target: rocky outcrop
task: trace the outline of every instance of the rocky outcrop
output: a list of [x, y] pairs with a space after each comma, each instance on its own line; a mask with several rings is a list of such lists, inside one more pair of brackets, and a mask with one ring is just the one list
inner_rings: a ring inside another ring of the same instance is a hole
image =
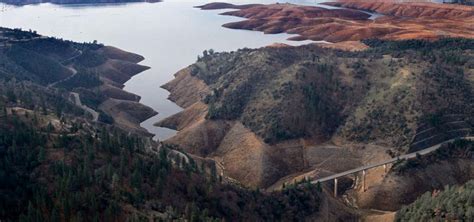
[[173, 101], [181, 107], [185, 108], [203, 99], [207, 95], [211, 93], [208, 87], [204, 82], [204, 81], [192, 75], [191, 74], [194, 67], [188, 67], [175, 74], [175, 78], [161, 87], [171, 92], [169, 99]]
[[154, 125], [161, 127], [164, 127], [177, 130], [179, 131], [195, 124], [200, 121], [204, 121], [208, 110], [207, 105], [201, 102], [197, 102], [190, 106], [189, 106], [182, 111], [174, 115], [164, 119]]

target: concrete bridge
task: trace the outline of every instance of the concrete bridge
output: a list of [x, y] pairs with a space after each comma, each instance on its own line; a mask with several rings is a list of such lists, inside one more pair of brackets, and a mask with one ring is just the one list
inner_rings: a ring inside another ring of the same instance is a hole
[[329, 176], [317, 179], [310, 182], [313, 184], [321, 183], [333, 180], [334, 182], [334, 195], [337, 196], [337, 192], [338, 178], [359, 173], [362, 172], [362, 180], [363, 190], [366, 191], [366, 175], [368, 170], [379, 167], [384, 167], [384, 170], [387, 171], [389, 165], [401, 160], [406, 160], [414, 158], [418, 155], [422, 156], [428, 154], [437, 150], [444, 144], [452, 142], [458, 139], [474, 140], [474, 137], [470, 136], [462, 137], [454, 139], [447, 140], [443, 142], [425, 149], [403, 155], [377, 163], [371, 164], [346, 171]]

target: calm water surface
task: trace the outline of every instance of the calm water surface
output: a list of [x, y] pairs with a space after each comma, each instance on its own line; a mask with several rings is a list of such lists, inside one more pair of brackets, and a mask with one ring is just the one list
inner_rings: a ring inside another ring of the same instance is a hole
[[[205, 49], [213, 49], [217, 51], [228, 51], [246, 47], [253, 48], [265, 46], [274, 43], [285, 43], [293, 45], [309, 43], [286, 41], [290, 34], [266, 35], [260, 32], [226, 29], [220, 25], [241, 19], [217, 14], [221, 11], [202, 11], [192, 7], [213, 1], [199, 0], [167, 0], [159, 3], [142, 3], [87, 5], [72, 5], [64, 6], [49, 4], [32, 5], [17, 7], [0, 4], [0, 26], [12, 28], [17, 28], [37, 30], [41, 34], [81, 42], [89, 42], [96, 40], [101, 43], [118, 47], [125, 50], [143, 55], [146, 59], [141, 63], [152, 68], [134, 77], [125, 84], [125, 90], [142, 96], [141, 102], [155, 109], [159, 114], [142, 123], [143, 127], [155, 134], [157, 139], [165, 139], [175, 134], [173, 130], [153, 126], [154, 123], [175, 113], [182, 109], [167, 99], [169, 93], [159, 87], [171, 80], [177, 71], [196, 61], [197, 56]], [[264, 0], [227, 0], [236, 4], [253, 3], [273, 3], [276, 1]], [[312, 1], [298, 0], [291, 3], [311, 5], [319, 1]]]

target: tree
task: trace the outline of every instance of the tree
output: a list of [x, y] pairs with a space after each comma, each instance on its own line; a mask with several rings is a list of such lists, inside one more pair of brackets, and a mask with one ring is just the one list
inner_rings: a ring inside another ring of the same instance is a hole
[[44, 148], [42, 147], [41, 146], [39, 152], [38, 156], [38, 160], [41, 164], [44, 160], [45, 162], [46, 157], [46, 153]]
[[15, 92], [12, 90], [8, 90], [7, 93], [7, 97], [10, 102], [15, 102], [16, 104], [17, 98]]
[[466, 211], [465, 216], [468, 222], [469, 221], [474, 221], [474, 206], [468, 206], [467, 210]]
[[138, 189], [140, 189], [142, 182], [142, 176], [139, 170], [136, 168], [133, 173], [132, 176], [131, 181], [131, 185]]
[[216, 182], [217, 180], [217, 170], [215, 164], [212, 164], [210, 170], [211, 176], [211, 180], [212, 182]]
[[318, 192], [322, 192], [322, 187], [321, 182], [318, 181], [316, 185], [316, 189]]

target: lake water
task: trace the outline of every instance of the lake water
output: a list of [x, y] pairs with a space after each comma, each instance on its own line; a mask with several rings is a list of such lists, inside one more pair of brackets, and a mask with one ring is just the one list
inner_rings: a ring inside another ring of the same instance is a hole
[[[143, 127], [155, 134], [157, 139], [165, 139], [175, 134], [173, 130], [153, 126], [154, 123], [180, 111], [180, 107], [167, 99], [169, 93], [159, 87], [171, 80], [177, 71], [196, 61], [197, 56], [205, 49], [213, 49], [217, 51], [230, 51], [245, 47], [253, 48], [260, 47], [276, 43], [284, 43], [293, 45], [309, 43], [303, 42], [286, 41], [291, 36], [286, 34], [268, 35], [258, 32], [226, 29], [220, 26], [226, 23], [240, 20], [240, 18], [217, 15], [223, 10], [215, 11], [203, 11], [192, 7], [213, 1], [199, 0], [165, 0], [164, 2], [156, 3], [105, 4], [95, 5], [58, 5], [48, 4], [30, 5], [18, 7], [0, 4], [0, 26], [12, 28], [32, 29], [43, 35], [51, 36], [79, 42], [90, 42], [95, 40], [106, 45], [111, 45], [125, 50], [143, 55], [146, 59], [141, 63], [152, 68], [134, 77], [125, 84], [125, 90], [141, 96], [141, 102], [155, 109], [159, 114], [142, 123]], [[265, 0], [226, 0], [236, 4], [255, 3], [273, 3], [277, 1]], [[291, 2], [296, 4], [313, 5], [324, 0], [313, 1], [297, 0]]]

